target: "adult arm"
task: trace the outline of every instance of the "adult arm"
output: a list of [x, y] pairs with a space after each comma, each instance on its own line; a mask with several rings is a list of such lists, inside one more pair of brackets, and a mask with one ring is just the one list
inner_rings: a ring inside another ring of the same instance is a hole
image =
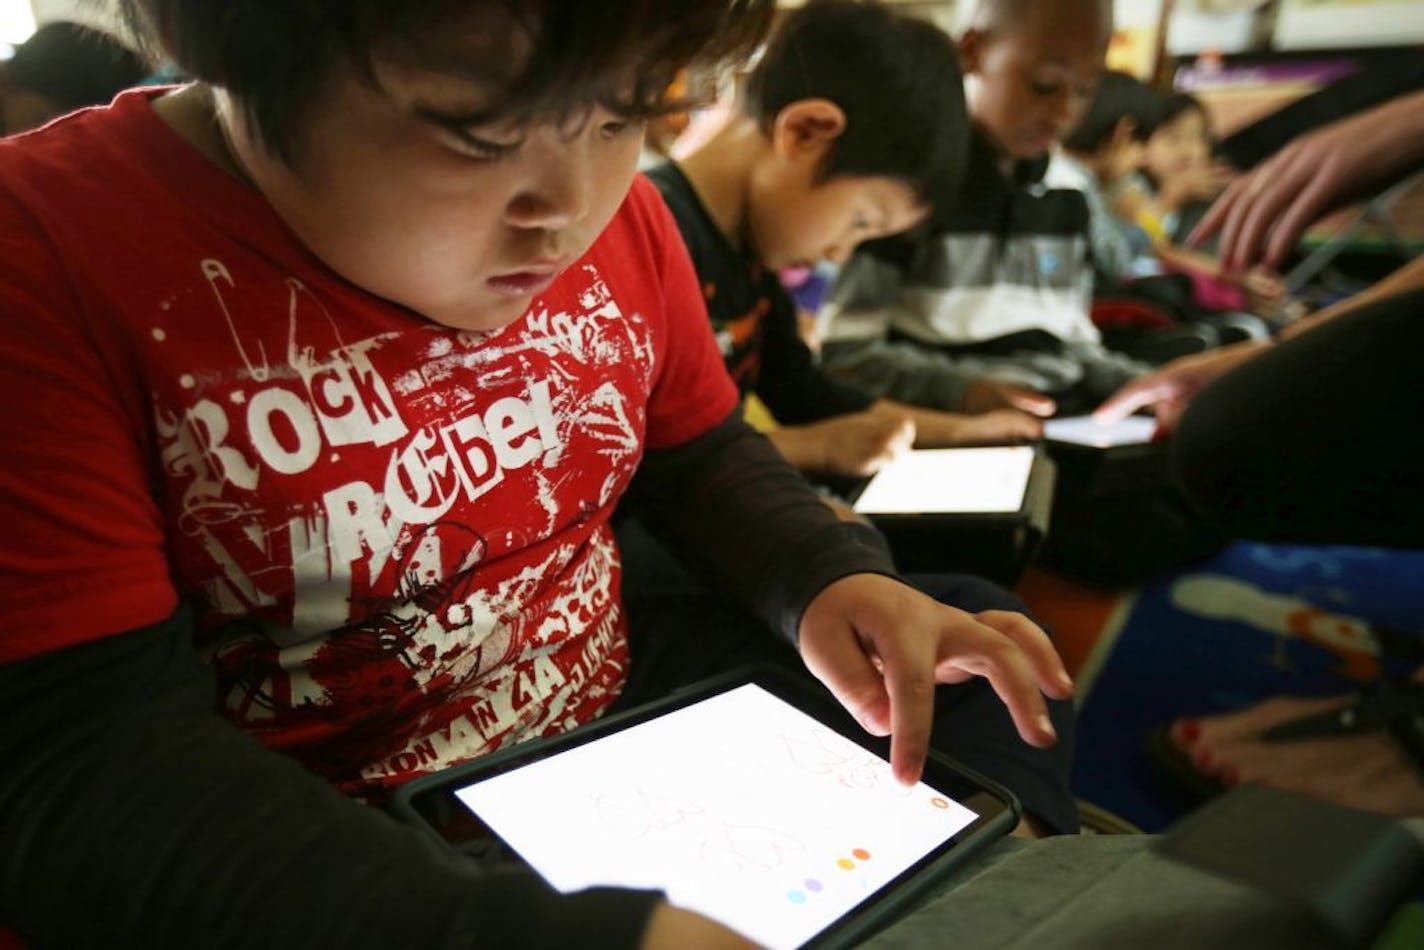
[[[1247, 341], [1204, 353], [1181, 358], [1126, 384], [1105, 401], [1095, 414], [1103, 423], [1119, 420], [1143, 408], [1153, 408], [1162, 431], [1171, 431], [1191, 401], [1205, 386], [1268, 349], [1273, 344], [1268, 341]], [[1279, 339], [1290, 339], [1384, 299], [1424, 286], [1424, 257], [1406, 265], [1366, 290], [1290, 325], [1279, 335]]]
[[1189, 242], [1196, 243], [1219, 233], [1220, 259], [1229, 270], [1244, 271], [1259, 263], [1278, 268], [1308, 227], [1326, 213], [1396, 181], [1424, 163], [1424, 95], [1423, 91], [1400, 96], [1358, 115], [1302, 136], [1231, 184], [1190, 235]]
[[1424, 257], [1418, 257], [1368, 288], [1352, 296], [1320, 310], [1285, 327], [1279, 334], [1279, 339], [1290, 339], [1338, 317], [1355, 311], [1386, 298], [1424, 287]]

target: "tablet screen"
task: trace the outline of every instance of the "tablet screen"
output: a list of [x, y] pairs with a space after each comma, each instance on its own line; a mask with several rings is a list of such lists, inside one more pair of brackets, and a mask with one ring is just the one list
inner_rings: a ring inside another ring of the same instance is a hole
[[883, 760], [755, 684], [746, 684], [576, 747], [456, 790], [455, 795], [555, 888], [566, 893], [597, 885], [663, 889], [672, 903], [714, 918], [754, 941], [773, 948], [793, 948], [804, 943], [977, 819], [974, 812], [922, 782], [911, 788], [898, 784]]
[[1143, 416], [1131, 416], [1114, 423], [1105, 424], [1099, 423], [1090, 415], [1049, 419], [1044, 424], [1044, 435], [1047, 440], [1103, 448], [1151, 443], [1156, 429], [1156, 419]]
[[1014, 513], [1022, 509], [1035, 454], [1031, 446], [1012, 446], [923, 450], [912, 451], [889, 465], [875, 475], [855, 502], [854, 510], [866, 514], [957, 514]]

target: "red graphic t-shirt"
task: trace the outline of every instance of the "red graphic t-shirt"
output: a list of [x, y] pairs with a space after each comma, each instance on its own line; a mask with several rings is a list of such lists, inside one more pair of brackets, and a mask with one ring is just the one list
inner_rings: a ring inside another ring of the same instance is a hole
[[149, 90], [0, 146], [0, 436], [10, 459], [0, 473], [0, 662], [154, 623], [186, 598], [198, 607], [204, 649], [216, 668], [223, 710], [237, 724], [353, 792], [371, 792], [520, 739], [564, 730], [595, 717], [616, 697], [626, 673], [626, 630], [618, 599], [619, 564], [607, 518], [646, 448], [668, 447], [700, 435], [733, 411], [737, 396], [721, 365], [686, 252], [657, 193], [641, 179], [596, 245], [510, 326], [488, 335], [445, 329], [360, 290], [327, 269], [292, 237], [261, 197], [212, 166], [152, 113]]

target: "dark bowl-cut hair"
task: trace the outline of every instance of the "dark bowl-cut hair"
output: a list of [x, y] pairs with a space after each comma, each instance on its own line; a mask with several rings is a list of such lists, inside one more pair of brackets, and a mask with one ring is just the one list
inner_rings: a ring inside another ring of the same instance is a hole
[[457, 25], [462, 15], [489, 8], [504, 12], [511, 29], [528, 37], [528, 54], [520, 61], [483, 65], [507, 72], [489, 119], [565, 122], [600, 104], [630, 118], [645, 118], [686, 107], [687, 103], [668, 100], [667, 91], [682, 68], [739, 61], [755, 50], [771, 21], [774, 0], [120, 0], [132, 25], [187, 74], [225, 90], [240, 104], [266, 147], [285, 161], [292, 161], [299, 147], [304, 116], [333, 68], [344, 58], [373, 83], [372, 56], [380, 48], [402, 48], [418, 63], [421, 43]]
[[1064, 140], [1063, 146], [1070, 151], [1084, 153], [1095, 152], [1110, 138], [1122, 119], [1129, 118], [1134, 121], [1133, 136], [1139, 141], [1145, 141], [1156, 126], [1161, 113], [1161, 96], [1142, 82], [1126, 73], [1109, 71], [1103, 75], [1098, 85], [1093, 99], [1077, 126]]
[[964, 178], [970, 132], [957, 53], [951, 38], [933, 25], [875, 3], [852, 0], [815, 0], [784, 18], [748, 81], [741, 108], [769, 133], [779, 112], [798, 101], [820, 97], [835, 103], [845, 114], [846, 126], [829, 151], [819, 171], [822, 180], [839, 175], [889, 177], [907, 182], [930, 207], [943, 208], [957, 199]]
[[1161, 97], [1152, 127], [1154, 131], [1161, 126], [1176, 119], [1189, 112], [1199, 112], [1205, 120], [1209, 115], [1201, 101], [1189, 93], [1175, 92]]

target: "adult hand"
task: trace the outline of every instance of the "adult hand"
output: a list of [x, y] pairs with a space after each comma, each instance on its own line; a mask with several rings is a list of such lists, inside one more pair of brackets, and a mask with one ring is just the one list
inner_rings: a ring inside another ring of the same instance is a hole
[[1391, 183], [1424, 158], [1424, 93], [1413, 93], [1302, 136], [1231, 184], [1193, 231], [1188, 243], [1198, 243], [1219, 232], [1219, 255], [1226, 269], [1240, 273], [1259, 263], [1277, 269], [1308, 227], [1329, 211]]
[[963, 411], [968, 414], [975, 415], [986, 413], [999, 409], [1013, 409], [1043, 418], [1050, 418], [1056, 411], [1056, 404], [1051, 397], [1022, 386], [1002, 382], [981, 376], [971, 381], [965, 389]]
[[1031, 745], [1045, 748], [1057, 741], [1043, 696], [1068, 699], [1074, 687], [1046, 634], [1021, 613], [987, 610], [974, 615], [939, 603], [890, 576], [857, 573], [838, 580], [821, 591], [804, 610], [799, 633], [800, 654], [809, 669], [870, 734], [891, 736], [891, 764], [897, 779], [908, 785], [919, 779], [928, 749], [936, 683], [961, 683], [975, 676], [984, 676], [1007, 707], [1022, 738]]
[[1104, 424], [1120, 421], [1142, 408], [1153, 407], [1157, 418], [1159, 432], [1171, 432], [1193, 397], [1209, 383], [1257, 354], [1269, 344], [1258, 341], [1247, 341], [1218, 349], [1180, 358], [1126, 384], [1104, 402], [1092, 415]]

